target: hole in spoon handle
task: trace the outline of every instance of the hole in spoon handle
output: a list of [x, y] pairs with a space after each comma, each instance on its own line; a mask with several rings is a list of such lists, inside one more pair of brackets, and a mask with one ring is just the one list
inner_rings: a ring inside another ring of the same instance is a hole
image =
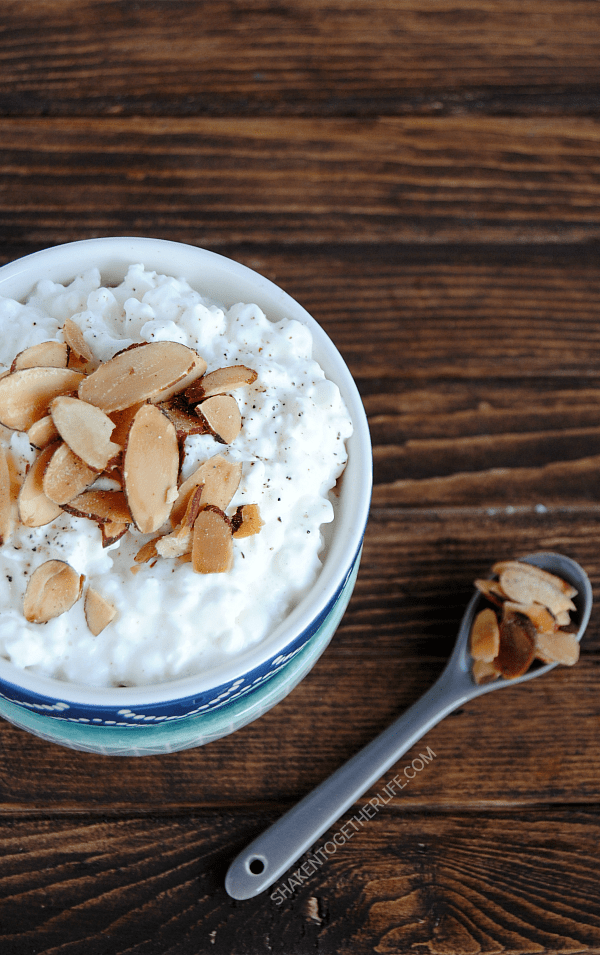
[[366, 793], [395, 762], [433, 726], [465, 700], [464, 690], [457, 690], [451, 671], [446, 670], [432, 687], [412, 706], [390, 726], [253, 841], [231, 864], [226, 877], [225, 888], [234, 899], [245, 899], [254, 897], [271, 885], [312, 846], [318, 838], [337, 822], [344, 812]]

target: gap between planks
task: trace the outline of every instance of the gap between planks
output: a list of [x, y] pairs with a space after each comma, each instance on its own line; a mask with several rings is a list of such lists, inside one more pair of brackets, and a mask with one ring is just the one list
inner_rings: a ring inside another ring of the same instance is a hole
[[[71, 806], [53, 808], [8, 806], [0, 803], [0, 822], [50, 819], [81, 821], [102, 819], [108, 821], [155, 819], [184, 819], [196, 816], [218, 816], [224, 814], [268, 815], [277, 818], [289, 810], [300, 801], [300, 797], [291, 800], [255, 802], [182, 804], [175, 809], [167, 806], [155, 807], [146, 811], [113, 805], [109, 809], [91, 806], [81, 809]], [[513, 799], [493, 799], [464, 802], [458, 801], [425, 801], [419, 798], [401, 795], [378, 808], [378, 812], [388, 811], [399, 817], [405, 814], [415, 816], [424, 815], [428, 817], [471, 816], [484, 814], [491, 817], [522, 810], [537, 812], [570, 812], [574, 810], [600, 813], [600, 806], [586, 798], [579, 798], [575, 796], [568, 802], [563, 798], [555, 800]], [[338, 819], [344, 819], [377, 795], [378, 782], [350, 806]]]

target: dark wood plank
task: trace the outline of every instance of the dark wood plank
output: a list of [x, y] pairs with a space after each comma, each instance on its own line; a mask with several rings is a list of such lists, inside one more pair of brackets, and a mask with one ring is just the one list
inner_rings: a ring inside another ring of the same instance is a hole
[[218, 950], [238, 955], [322, 953], [412, 953], [416, 950], [462, 955], [469, 953], [597, 952], [600, 945], [600, 862], [597, 849], [600, 825], [596, 807], [559, 812], [542, 808], [515, 815], [499, 812], [483, 815], [408, 814], [375, 807], [372, 818], [352, 823], [350, 814], [312, 849], [321, 863], [291, 868], [270, 891], [245, 902], [234, 902], [225, 893], [222, 880], [230, 859], [274, 817], [265, 813], [192, 814], [179, 817], [141, 817], [128, 819], [4, 820], [0, 828], [0, 946], [7, 955], [63, 955], [107, 955], [201, 955]]
[[[410, 512], [371, 521], [355, 594], [337, 635], [314, 669], [287, 699], [259, 720], [225, 739], [183, 753], [139, 758], [110, 758], [66, 751], [0, 722], [0, 813], [102, 811], [183, 810], [191, 806], [226, 808], [272, 804], [283, 807], [300, 798], [388, 725], [431, 685], [450, 653], [461, 616], [476, 577], [486, 574], [494, 559], [545, 549], [557, 549], [580, 560], [596, 588], [600, 581], [600, 564], [597, 548], [600, 519], [558, 511], [539, 514], [533, 509], [515, 514]], [[526, 686], [507, 688], [471, 702], [442, 723], [397, 764], [398, 770], [429, 745], [438, 758], [395, 798], [401, 807], [474, 807], [506, 805], [581, 803], [595, 799], [600, 751], [597, 692], [600, 644], [599, 611], [596, 607], [583, 645], [583, 660], [573, 669], [563, 668]]]
[[4, 0], [0, 13], [0, 111], [6, 115], [126, 114], [215, 115], [372, 115], [414, 113], [597, 113], [600, 78], [597, 10], [594, 3], [583, 0], [506, 0], [500, 5], [487, 0], [430, 0], [426, 7], [414, 0], [327, 0], [282, 0], [275, 4], [252, 0], [240, 3], [229, 0], [154, 0], [140, 4], [115, 0]]
[[527, 243], [580, 243], [600, 237], [600, 129], [593, 120], [577, 118], [536, 121], [469, 116], [453, 118], [387, 118], [375, 120], [245, 119], [1, 119], [0, 126], [1, 233], [3, 250], [52, 244], [97, 235], [150, 234], [213, 247], [238, 244], [286, 246], [336, 244]]

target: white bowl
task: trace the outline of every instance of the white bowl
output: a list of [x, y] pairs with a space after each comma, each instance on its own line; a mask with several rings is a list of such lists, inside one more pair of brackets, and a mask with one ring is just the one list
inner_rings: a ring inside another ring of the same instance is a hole
[[331, 532], [322, 556], [323, 567], [313, 588], [268, 637], [233, 660], [196, 676], [148, 686], [103, 688], [63, 682], [22, 670], [0, 658], [0, 715], [34, 733], [73, 748], [124, 755], [175, 750], [201, 744], [236, 729], [255, 718], [283, 697], [309, 669], [328, 643], [351, 596], [370, 504], [372, 481], [372, 453], [366, 417], [356, 385], [337, 349], [315, 320], [290, 296], [258, 273], [217, 253], [174, 242], [150, 238], [118, 237], [79, 241], [37, 252], [0, 268], [0, 296], [22, 300], [42, 278], [66, 284], [81, 272], [96, 266], [107, 284], [119, 284], [131, 264], [142, 263], [148, 269], [185, 278], [196, 290], [228, 306], [241, 302], [258, 303], [270, 320], [294, 319], [307, 325], [313, 337], [313, 354], [329, 378], [339, 386], [355, 427], [348, 444], [348, 463], [344, 473]]

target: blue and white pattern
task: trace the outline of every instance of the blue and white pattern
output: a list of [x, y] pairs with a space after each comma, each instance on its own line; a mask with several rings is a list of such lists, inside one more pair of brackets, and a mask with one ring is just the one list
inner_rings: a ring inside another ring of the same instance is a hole
[[5, 681], [0, 681], [0, 699], [28, 711], [39, 714], [47, 721], [73, 723], [105, 728], [136, 729], [208, 715], [232, 704], [245, 697], [253, 697], [282, 671], [289, 667], [292, 661], [325, 626], [331, 617], [340, 615], [349, 600], [358, 568], [360, 555], [357, 555], [337, 594], [311, 625], [286, 647], [285, 652], [277, 654], [245, 674], [227, 683], [214, 688], [202, 695], [174, 700], [144, 707], [144, 713], [126, 706], [110, 707], [71, 703], [30, 693]]
[[119, 721], [108, 725], [100, 720], [69, 718], [63, 704], [54, 704], [62, 710], [48, 712], [10, 701], [0, 694], [0, 716], [17, 726], [41, 738], [76, 750], [107, 755], [133, 756], [152, 755], [179, 751], [208, 743], [231, 733], [261, 716], [287, 696], [312, 668], [328, 645], [343, 615], [353, 590], [359, 565], [357, 556], [339, 595], [320, 626], [302, 646], [276, 657], [277, 663], [270, 671], [270, 678], [254, 685], [244, 682], [252, 691], [231, 695], [219, 706], [203, 712], [180, 717], [175, 720], [145, 720], [142, 715], [129, 711], [134, 716], [142, 716], [141, 720]]

